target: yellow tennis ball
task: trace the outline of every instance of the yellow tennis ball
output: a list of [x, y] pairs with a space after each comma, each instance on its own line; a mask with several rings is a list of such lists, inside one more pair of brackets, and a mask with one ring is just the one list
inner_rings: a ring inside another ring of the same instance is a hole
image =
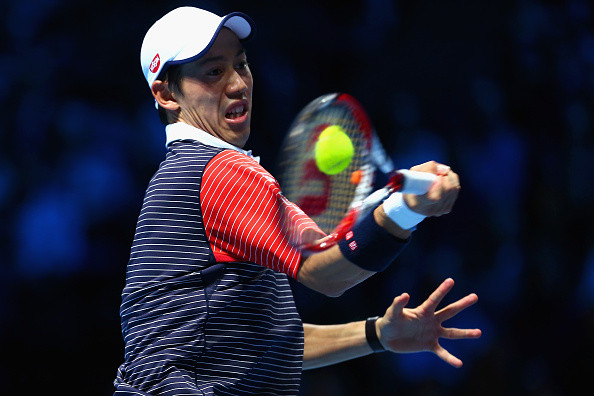
[[346, 169], [350, 163], [354, 154], [354, 147], [351, 140], [345, 132], [343, 128], [337, 125], [331, 125], [324, 129], [321, 133], [315, 145], [314, 151], [316, 164], [321, 172], [330, 175], [335, 175]]

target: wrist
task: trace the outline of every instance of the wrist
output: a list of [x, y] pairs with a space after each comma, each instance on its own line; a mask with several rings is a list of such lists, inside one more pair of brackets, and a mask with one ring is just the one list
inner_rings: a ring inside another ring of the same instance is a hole
[[372, 317], [368, 318], [365, 322], [365, 334], [367, 342], [370, 347], [374, 353], [384, 352], [386, 350], [381, 343], [378, 334], [379, 334], [378, 330], [378, 326], [377, 322], [379, 318], [377, 315], [376, 317]]
[[385, 228], [380, 225], [375, 219], [375, 211], [364, 216], [343, 238], [338, 241], [338, 246], [343, 256], [350, 262], [367, 271], [380, 272], [389, 266], [406, 246], [409, 241], [405, 239], [395, 237]]
[[392, 235], [396, 238], [403, 240], [407, 240], [412, 234], [412, 230], [408, 230], [401, 227], [387, 216], [387, 215], [382, 204], [375, 209], [373, 214], [375, 220], [377, 224], [385, 229]]

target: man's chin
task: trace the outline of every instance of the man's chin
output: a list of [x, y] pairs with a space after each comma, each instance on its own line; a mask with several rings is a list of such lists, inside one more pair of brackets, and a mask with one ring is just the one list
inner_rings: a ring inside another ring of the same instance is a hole
[[243, 148], [246, 144], [248, 140], [250, 135], [249, 129], [246, 131], [227, 131], [227, 134], [223, 135], [217, 135], [217, 137], [234, 146], [239, 148]]
[[246, 123], [242, 125], [235, 124], [229, 125], [230, 132], [228, 130], [228, 139], [223, 139], [230, 143], [237, 147], [242, 148], [247, 142], [249, 138], [250, 134], [250, 129], [249, 118]]
[[247, 132], [245, 136], [245, 137], [241, 138], [243, 139], [238, 140], [237, 144], [234, 144], [235, 146], [239, 148], [243, 148], [246, 145], [249, 138], [249, 132]]

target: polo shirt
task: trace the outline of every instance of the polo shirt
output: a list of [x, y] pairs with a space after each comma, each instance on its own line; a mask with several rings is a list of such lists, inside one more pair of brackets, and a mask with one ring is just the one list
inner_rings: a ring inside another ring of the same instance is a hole
[[257, 394], [282, 395], [298, 394], [303, 354], [303, 325], [297, 312], [287, 276], [296, 277], [301, 260], [300, 244], [306, 234], [324, 235], [312, 220], [283, 196], [277, 181], [247, 152], [186, 124], [178, 123], [167, 126], [167, 156], [149, 183], [137, 225], [128, 266], [120, 311], [126, 358], [119, 368], [115, 382], [116, 394], [201, 395], [224, 395]]

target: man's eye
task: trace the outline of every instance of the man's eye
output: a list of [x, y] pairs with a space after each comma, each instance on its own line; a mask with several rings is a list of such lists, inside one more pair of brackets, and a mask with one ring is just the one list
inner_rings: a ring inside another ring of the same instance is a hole
[[243, 62], [238, 63], [236, 67], [236, 69], [241, 70], [246, 69], [248, 67], [248, 63], [245, 61], [241, 61]]
[[222, 70], [218, 68], [216, 69], [214, 69], [208, 72], [208, 75], [213, 76], [217, 76], [221, 74], [222, 72]]

